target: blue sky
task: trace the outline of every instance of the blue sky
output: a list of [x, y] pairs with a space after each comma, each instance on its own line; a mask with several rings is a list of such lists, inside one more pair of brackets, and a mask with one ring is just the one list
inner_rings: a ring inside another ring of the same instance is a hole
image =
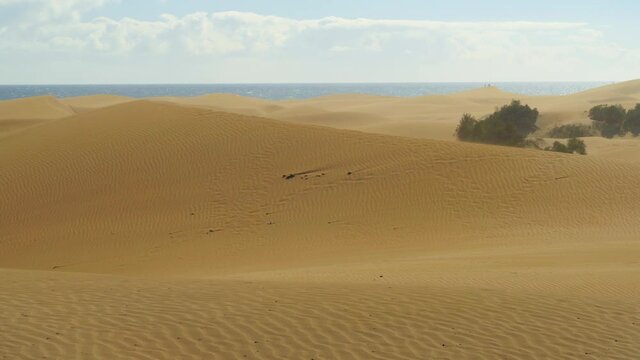
[[182, 15], [198, 11], [216, 12], [233, 10], [296, 18], [300, 19], [333, 16], [408, 19], [421, 20], [425, 19], [436, 20], [520, 20], [543, 21], [582, 21], [606, 24], [623, 20], [631, 22], [636, 20], [640, 6], [637, 1], [627, 0], [612, 1], [594, 0], [560, 0], [518, 1], [492, 0], [479, 1], [459, 0], [440, 1], [418, 0], [352, 0], [348, 1], [332, 0], [319, 1], [289, 0], [272, 1], [256, 0], [150, 0], [121, 2], [96, 13], [117, 17], [128, 16], [152, 19], [163, 13]]
[[500, 81], [623, 80], [640, 77], [640, 27], [636, 19], [640, 11], [640, 2], [627, 0], [609, 1], [501, 1], [493, 0], [479, 1], [355, 0], [351, 1], [163, 0], [134, 1], [116, 0], [0, 0], [0, 83], [200, 83], [223, 82], [319, 82]]

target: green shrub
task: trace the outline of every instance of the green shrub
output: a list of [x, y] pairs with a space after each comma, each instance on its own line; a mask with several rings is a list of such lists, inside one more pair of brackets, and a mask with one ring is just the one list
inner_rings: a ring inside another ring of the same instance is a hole
[[568, 149], [567, 145], [564, 144], [558, 141], [555, 141], [551, 147], [548, 147], [544, 149], [547, 151], [559, 152], [564, 153], [570, 153], [570, 151]]
[[594, 135], [594, 131], [592, 126], [583, 124], [567, 124], [565, 125], [557, 126], [548, 131], [547, 136], [551, 138], [559, 138], [563, 139], [570, 138], [582, 137], [586, 137]]
[[612, 138], [617, 135], [623, 135], [623, 125], [627, 116], [626, 111], [621, 105], [599, 105], [590, 109], [588, 117], [594, 121], [594, 128], [598, 129], [603, 137]]
[[551, 147], [547, 147], [543, 150], [564, 153], [577, 153], [582, 155], [586, 155], [586, 146], [584, 141], [576, 138], [572, 138], [568, 140], [566, 145], [556, 140]]
[[515, 132], [524, 137], [532, 133], [537, 130], [536, 122], [539, 114], [537, 109], [532, 109], [527, 105], [521, 105], [521, 102], [517, 100], [513, 100], [510, 104], [502, 107], [487, 118], [488, 122], [494, 121], [511, 125], [514, 127]]
[[456, 130], [456, 135], [459, 140], [513, 146], [524, 146], [526, 137], [537, 129], [536, 122], [539, 114], [537, 109], [532, 109], [527, 105], [523, 105], [518, 101], [514, 100], [509, 105], [505, 105], [483, 120], [477, 120], [468, 114], [464, 114]]
[[471, 114], [465, 113], [462, 118], [456, 130], [456, 135], [459, 140], [466, 141], [473, 141], [475, 128], [478, 122]]
[[624, 125], [624, 130], [631, 132], [634, 137], [640, 135], [640, 103], [636, 104], [635, 108], [628, 111], [626, 117]]
[[572, 153], [577, 153], [582, 155], [586, 155], [586, 146], [583, 140], [579, 139], [578, 139], [574, 137], [574, 138], [569, 139], [567, 145], [568, 150]]

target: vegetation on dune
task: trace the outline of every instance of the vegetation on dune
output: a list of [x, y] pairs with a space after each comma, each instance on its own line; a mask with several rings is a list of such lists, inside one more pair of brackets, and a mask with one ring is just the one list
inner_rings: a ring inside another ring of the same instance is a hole
[[602, 137], [611, 138], [618, 136], [623, 136], [630, 132], [633, 136], [640, 136], [640, 102], [633, 109], [627, 110], [621, 105], [598, 105], [591, 108], [588, 113], [589, 118], [594, 122], [591, 126], [584, 124], [569, 124], [557, 126], [547, 132], [547, 136], [551, 138], [568, 139], [567, 143], [556, 141], [550, 146], [545, 147], [542, 139], [527, 138], [538, 129], [536, 123], [539, 113], [537, 109], [521, 104], [519, 100], [514, 100], [509, 104], [503, 106], [487, 117], [478, 119], [470, 114], [463, 115], [456, 129], [456, 137], [462, 141], [521, 147], [530, 147], [552, 151], [566, 153], [586, 154], [586, 145], [579, 137], [595, 136], [598, 132]]
[[612, 138], [617, 135], [623, 135], [623, 127], [626, 116], [626, 110], [620, 105], [599, 105], [590, 109], [588, 115], [594, 122], [594, 128], [600, 131], [602, 136], [608, 138]]
[[477, 128], [478, 121], [470, 114], [466, 113], [462, 117], [458, 126], [456, 130], [456, 135], [459, 140], [466, 141], [471, 141], [478, 136], [475, 135]]
[[596, 133], [592, 126], [584, 124], [568, 124], [564, 125], [556, 126], [547, 132], [547, 137], [552, 138], [565, 139], [572, 138], [593, 136]]
[[583, 155], [586, 155], [586, 146], [583, 140], [575, 138], [570, 138], [566, 145], [556, 140], [551, 147], [547, 147], [543, 150], [565, 153], [575, 153]]
[[572, 152], [573, 153], [577, 153], [582, 155], [586, 155], [587, 154], [586, 150], [586, 146], [583, 140], [574, 137], [574, 138], [569, 139], [567, 144], [568, 150]]
[[640, 133], [640, 103], [636, 104], [635, 108], [627, 111], [625, 122], [623, 128], [624, 131], [630, 132], [633, 136], [637, 137]]
[[567, 125], [554, 129], [557, 135], [571, 135], [567, 144], [556, 141], [551, 147], [544, 147], [543, 139], [532, 139], [527, 137], [538, 129], [536, 123], [539, 113], [537, 109], [524, 105], [520, 101], [514, 100], [509, 104], [497, 109], [494, 113], [480, 120], [467, 113], [463, 115], [456, 130], [456, 135], [459, 140], [481, 143], [533, 148], [566, 153], [586, 154], [586, 146], [584, 142], [576, 137], [587, 132], [591, 135], [592, 131], [589, 126], [577, 125]]
[[478, 120], [469, 114], [464, 114], [456, 130], [456, 135], [458, 140], [511, 146], [524, 146], [526, 137], [537, 129], [536, 122], [539, 114], [537, 109], [533, 109], [526, 105], [522, 105], [519, 101], [515, 100], [499, 109], [492, 114], [482, 120]]
[[547, 132], [547, 136], [551, 138], [573, 138], [599, 135], [606, 138], [612, 138], [616, 136], [624, 136], [629, 132], [635, 137], [640, 136], [640, 103], [635, 105], [635, 108], [627, 110], [620, 104], [614, 105], [603, 104], [592, 107], [588, 113], [589, 118], [593, 121], [591, 126], [584, 124], [570, 124], [557, 126]]
[[589, 116], [593, 121], [594, 127], [600, 131], [602, 136], [608, 138], [612, 138], [615, 136], [624, 136], [629, 132], [636, 138], [640, 133], [640, 102], [633, 109], [627, 110], [621, 105], [599, 105], [590, 109]]

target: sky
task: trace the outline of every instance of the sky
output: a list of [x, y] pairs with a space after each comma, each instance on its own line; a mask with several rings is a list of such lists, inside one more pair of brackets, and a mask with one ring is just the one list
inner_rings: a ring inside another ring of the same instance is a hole
[[640, 78], [640, 27], [636, 16], [640, 13], [640, 0], [477, 1], [381, 0], [320, 1], [296, 0], [0, 0], [0, 84], [219, 83], [406, 82], [591, 81], [619, 81]]

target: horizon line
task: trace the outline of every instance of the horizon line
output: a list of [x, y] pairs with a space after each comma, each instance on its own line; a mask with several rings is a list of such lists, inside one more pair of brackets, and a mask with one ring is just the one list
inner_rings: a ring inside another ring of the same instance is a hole
[[0, 84], [0, 86], [115, 86], [148, 85], [365, 85], [388, 84], [483, 84], [487, 85], [496, 84], [533, 83], [615, 83], [637, 80], [635, 79], [627, 80], [555, 80], [551, 81], [529, 80], [503, 81], [435, 81], [431, 82], [411, 81], [403, 82], [399, 81], [379, 82], [232, 82], [190, 83], [173, 83], [169, 82], [165, 83], [71, 83], [46, 83]]

